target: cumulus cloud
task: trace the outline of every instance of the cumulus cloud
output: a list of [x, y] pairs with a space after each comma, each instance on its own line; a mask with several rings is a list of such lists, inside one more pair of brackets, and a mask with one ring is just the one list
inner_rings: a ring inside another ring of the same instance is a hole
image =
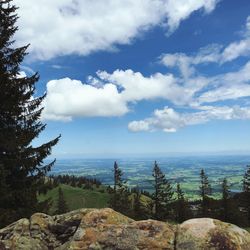
[[170, 32], [174, 31], [179, 25], [181, 21], [187, 18], [192, 12], [203, 8], [206, 13], [209, 13], [214, 10], [214, 9], [216, 5], [219, 1], [215, 0], [178, 0], [180, 1], [172, 0], [165, 0], [167, 1], [162, 1], [164, 4], [165, 10], [168, 18], [167, 23]]
[[72, 119], [72, 117], [109, 116], [118, 116], [123, 115], [129, 111], [128, 104], [143, 100], [148, 100], [158, 98], [169, 99], [176, 103], [187, 103], [192, 95], [191, 90], [179, 85], [171, 75], [166, 75], [158, 74], [148, 77], [144, 77], [141, 73], [130, 70], [123, 71], [121, 70], [117, 70], [110, 74], [104, 71], [100, 71], [97, 73], [97, 77], [88, 76], [88, 84], [85, 84], [80, 81], [74, 80], [67, 78], [49, 81], [47, 85], [47, 95], [44, 104], [45, 109], [43, 113], [43, 119], [52, 120], [63, 120], [68, 121]]
[[105, 71], [97, 71], [97, 77], [89, 76], [86, 84], [79, 81], [66, 78], [48, 82], [47, 87], [47, 95], [44, 104], [45, 109], [43, 119], [52, 120], [62, 120], [69, 121], [73, 117], [107, 116], [116, 116], [123, 115], [129, 111], [129, 105], [144, 100], [151, 100], [158, 99], [167, 100], [176, 105], [188, 105], [194, 101], [193, 97], [195, 93], [207, 85], [207, 79], [202, 77], [198, 77], [184, 83], [170, 74], [165, 74], [157, 73], [147, 77], [143, 76], [140, 72], [135, 72], [130, 69], [128, 70], [115, 70], [112, 74]]
[[31, 43], [30, 52], [33, 59], [47, 60], [57, 56], [75, 54], [82, 55], [86, 55], [99, 50], [113, 50], [117, 44], [129, 44], [143, 32], [154, 26], [159, 25], [167, 26], [167, 32], [172, 32], [179, 26], [181, 21], [189, 17], [191, 13], [198, 10], [202, 10], [206, 13], [211, 12], [216, 6], [218, 0], [149, 0], [125, 0], [121, 1], [113, 0], [108, 0], [104, 1], [100, 0], [95, 1], [87, 0], [82, 1], [78, 0], [41, 0], [35, 2], [31, 0], [14, 0], [15, 4], [20, 7], [18, 11], [19, 17], [18, 22], [19, 30], [16, 36], [17, 43], [20, 45]]
[[220, 120], [245, 119], [250, 120], [250, 107], [242, 107], [236, 106], [230, 107], [226, 106], [220, 107], [208, 106], [199, 108], [205, 110], [195, 112], [187, 113], [177, 113], [174, 109], [167, 107], [161, 110], [155, 110], [152, 117], [146, 118], [145, 120], [133, 121], [128, 124], [128, 129], [134, 132], [144, 131], [148, 131], [161, 130], [165, 132], [175, 132], [180, 129], [187, 126], [201, 124], [206, 123], [212, 120]]
[[104, 116], [119, 116], [123, 115], [128, 112], [128, 108], [118, 92], [116, 86], [112, 84], [106, 84], [101, 88], [97, 88], [87, 84], [84, 84], [80, 81], [76, 80], [72, 80], [68, 78], [63, 79], [50, 81], [47, 85], [47, 95], [45, 99], [43, 104], [45, 108], [41, 118], [51, 120], [59, 120], [70, 121], [73, 117], [77, 117], [81, 116], [85, 117]]
[[192, 95], [195, 90], [195, 86], [192, 88], [185, 88], [185, 86], [181, 86], [172, 74], [165, 74], [157, 73], [148, 77], [143, 76], [140, 72], [134, 72], [131, 70], [117, 70], [110, 74], [104, 71], [98, 73], [99, 78], [103, 81], [107, 82], [111, 82], [119, 87], [123, 89], [121, 93], [123, 100], [128, 101], [133, 101], [148, 100], [158, 98], [166, 99], [171, 101], [176, 104], [185, 104], [189, 102]]
[[[88, 117], [101, 116], [106, 117], [123, 115], [130, 111], [130, 105], [143, 100], [152, 100], [159, 99], [166, 100], [177, 106], [184, 106], [194, 108], [199, 108], [202, 104], [250, 96], [250, 61], [238, 71], [206, 78], [207, 77], [198, 76], [187, 79], [178, 78], [171, 74], [165, 74], [157, 73], [147, 77], [143, 76], [140, 72], [135, 72], [131, 70], [117, 70], [112, 73], [108, 73], [105, 71], [98, 71], [96, 77], [89, 76], [86, 84], [80, 81], [67, 78], [49, 81], [47, 85], [47, 95], [44, 104], [45, 109], [43, 113], [43, 119], [52, 120], [63, 120], [68, 121], [75, 117]], [[148, 128], [144, 123], [139, 123], [141, 127]]]

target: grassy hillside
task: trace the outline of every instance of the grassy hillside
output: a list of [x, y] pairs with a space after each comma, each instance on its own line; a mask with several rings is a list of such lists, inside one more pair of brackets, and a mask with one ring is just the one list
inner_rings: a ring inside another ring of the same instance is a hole
[[62, 190], [69, 209], [69, 210], [73, 210], [81, 208], [100, 208], [107, 207], [110, 196], [107, 192], [102, 193], [97, 190], [81, 189], [83, 188], [73, 187], [68, 185], [60, 184], [59, 186], [51, 190], [45, 195], [39, 195], [38, 200], [42, 201], [46, 199], [51, 198], [52, 202], [53, 202], [52, 206], [50, 210], [50, 214], [53, 214], [56, 209], [56, 206], [58, 198], [58, 190], [60, 186]]

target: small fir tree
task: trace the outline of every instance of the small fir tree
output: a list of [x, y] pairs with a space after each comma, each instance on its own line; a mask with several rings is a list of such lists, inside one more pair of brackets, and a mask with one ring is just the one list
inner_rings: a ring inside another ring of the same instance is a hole
[[110, 207], [117, 211], [118, 211], [124, 214], [129, 215], [131, 211], [130, 212], [131, 207], [131, 203], [129, 197], [129, 193], [130, 195], [128, 188], [126, 184], [126, 181], [122, 179], [123, 174], [122, 170], [119, 167], [116, 161], [114, 163], [114, 170], [113, 168], [114, 174], [114, 184], [112, 192], [112, 196], [110, 200]]
[[134, 189], [133, 196], [133, 214], [132, 214], [134, 219], [139, 220], [146, 219], [150, 217], [149, 211], [148, 211], [146, 206], [145, 205], [142, 201], [142, 193], [138, 186]]
[[222, 184], [222, 219], [225, 221], [229, 221], [230, 205], [230, 199], [229, 201], [230, 197], [230, 194], [228, 182], [226, 178], [224, 178]]
[[249, 226], [250, 224], [250, 165], [248, 165], [245, 173], [243, 179], [243, 195], [242, 202], [243, 200], [243, 205], [247, 214], [248, 222]]
[[210, 185], [207, 175], [206, 176], [205, 172], [203, 168], [200, 173], [200, 181], [201, 185], [200, 186], [201, 204], [201, 209], [202, 215], [203, 217], [208, 215], [209, 207], [209, 198], [208, 196], [212, 194], [211, 186]]
[[63, 191], [62, 191], [61, 187], [59, 187], [58, 192], [58, 196], [57, 207], [56, 214], [61, 214], [65, 213], [69, 211], [66, 201], [64, 197]]
[[160, 220], [165, 219], [170, 216], [170, 204], [173, 200], [173, 196], [174, 192], [173, 193], [172, 187], [170, 183], [162, 172], [159, 166], [155, 160], [152, 177], [154, 178], [153, 183], [154, 191], [152, 195], [153, 203], [154, 206], [153, 217]]
[[176, 204], [176, 208], [175, 212], [176, 216], [176, 221], [180, 223], [184, 221], [189, 217], [190, 211], [188, 203], [185, 199], [184, 194], [184, 193], [181, 188], [180, 184], [178, 182], [177, 187], [176, 193], [177, 195]]

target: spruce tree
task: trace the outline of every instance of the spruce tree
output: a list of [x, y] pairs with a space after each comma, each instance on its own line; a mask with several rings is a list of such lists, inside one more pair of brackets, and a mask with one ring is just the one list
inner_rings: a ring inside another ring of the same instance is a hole
[[123, 174], [122, 170], [119, 167], [116, 161], [114, 163], [114, 170], [113, 168], [114, 174], [114, 184], [112, 192], [112, 196], [110, 200], [110, 207], [117, 211], [118, 211], [124, 214], [129, 215], [130, 213], [131, 203], [129, 197], [129, 192], [128, 188], [126, 184], [126, 181], [122, 179]]
[[154, 205], [153, 217], [160, 220], [165, 219], [170, 215], [170, 204], [173, 200], [173, 192], [172, 187], [170, 183], [162, 172], [159, 166], [155, 160], [152, 177], [154, 178], [153, 182], [154, 192], [153, 191], [152, 197]]
[[51, 153], [51, 148], [58, 142], [59, 137], [44, 144], [36, 147], [32, 145], [32, 141], [45, 129], [45, 125], [40, 120], [42, 110], [41, 103], [46, 96], [35, 97], [35, 84], [39, 78], [37, 73], [30, 77], [20, 75], [20, 66], [26, 54], [27, 46], [15, 48], [13, 37], [18, 28], [15, 24], [18, 18], [16, 14], [17, 7], [12, 4], [12, 0], [0, 0], [0, 91], [0, 177], [1, 185], [0, 196], [0, 225], [6, 224], [23, 217], [27, 217], [39, 209], [37, 198], [37, 193], [41, 180], [50, 169], [54, 163], [44, 164], [43, 160]]
[[200, 180], [201, 184], [200, 188], [201, 202], [201, 208], [202, 216], [206, 216], [208, 215], [209, 207], [209, 198], [208, 196], [212, 194], [211, 186], [210, 185], [207, 175], [206, 176], [205, 172], [203, 168], [200, 173]]
[[148, 210], [147, 212], [147, 207], [145, 205], [142, 201], [142, 193], [138, 186], [134, 189], [133, 196], [133, 213], [132, 215], [134, 219], [138, 220], [145, 219], [150, 217], [149, 212]]
[[66, 201], [64, 197], [63, 191], [62, 191], [61, 187], [59, 187], [58, 192], [58, 196], [57, 207], [56, 214], [62, 214], [68, 212], [69, 209], [68, 208]]
[[177, 186], [176, 195], [177, 195], [176, 204], [176, 208], [175, 212], [176, 216], [176, 221], [180, 223], [184, 221], [188, 218], [190, 211], [188, 204], [189, 203], [185, 200], [184, 193], [181, 188], [180, 184], [178, 182]]
[[248, 164], [247, 169], [244, 175], [243, 180], [243, 205], [247, 214], [248, 222], [249, 226], [250, 224], [250, 164], [249, 166]]
[[228, 182], [226, 178], [224, 178], [222, 184], [222, 219], [225, 221], [229, 221], [229, 215], [230, 211], [229, 202], [230, 194]]

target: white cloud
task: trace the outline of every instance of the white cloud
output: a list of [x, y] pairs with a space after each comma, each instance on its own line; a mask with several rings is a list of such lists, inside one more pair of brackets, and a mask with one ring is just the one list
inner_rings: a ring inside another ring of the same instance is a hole
[[163, 54], [160, 58], [162, 64], [170, 68], [175, 67], [179, 69], [181, 74], [183, 78], [187, 79], [191, 77], [196, 73], [196, 69], [195, 66], [200, 64], [209, 63], [214, 63], [219, 61], [221, 56], [220, 57], [220, 53], [222, 46], [217, 44], [212, 44], [202, 48], [201, 48], [197, 54], [192, 56], [193, 55], [189, 56], [183, 53], [167, 54]]
[[221, 59], [223, 63], [226, 62], [231, 61], [241, 56], [246, 56], [250, 55], [250, 16], [246, 19], [245, 30], [243, 31], [243, 35], [244, 39], [240, 40], [241, 41], [234, 42], [227, 46], [224, 50], [221, 56], [222, 57]]
[[[148, 77], [143, 76], [140, 72], [134, 72], [131, 70], [117, 70], [110, 74], [104, 71], [97, 72], [97, 77], [89, 76], [86, 84], [76, 80], [72, 80], [68, 78], [50, 81], [47, 85], [47, 96], [44, 102], [45, 108], [43, 115], [43, 119], [52, 120], [70, 120], [74, 117], [79, 117], [102, 116], [106, 117], [111, 116], [120, 116], [129, 112], [129, 105], [144, 100], [153, 100], [158, 99], [167, 100], [176, 105], [197, 108], [204, 103], [209, 103], [231, 99], [250, 96], [250, 62], [249, 62], [238, 71], [207, 78], [201, 76], [185, 79], [175, 77], [171, 74], [165, 74], [157, 73]], [[146, 130], [145, 123], [140, 123]]]
[[17, 77], [18, 78], [23, 78], [27, 76], [28, 75], [24, 72], [26, 71], [19, 71]]
[[[98, 72], [98, 76], [99, 76], [101, 80], [110, 82], [122, 88], [123, 90], [121, 94], [124, 101], [133, 101], [148, 100], [157, 98], [161, 98], [171, 100], [172, 102], [180, 104], [189, 101], [186, 99], [190, 98], [191, 94], [186, 92], [186, 89], [178, 84], [172, 74], [168, 74], [164, 75], [160, 73], [155, 74], [148, 77], [143, 76], [140, 72], [134, 72], [131, 70], [122, 71], [124, 70], [115, 70], [111, 75], [106, 72]], [[182, 97], [185, 95], [185, 98]]]
[[130, 122], [128, 126], [129, 130], [134, 131], [132, 132], [148, 131], [150, 130], [149, 124], [150, 125], [147, 121], [140, 120], [142, 121], [134, 121]]
[[173, 103], [182, 104], [190, 102], [190, 99], [195, 91], [195, 83], [193, 88], [187, 88], [179, 85], [175, 80], [172, 75], [166, 75], [158, 74], [148, 77], [144, 77], [141, 73], [130, 70], [123, 71], [121, 70], [116, 70], [111, 74], [101, 71], [96, 74], [100, 78], [89, 76], [87, 85], [79, 81], [66, 78], [48, 82], [47, 87], [47, 95], [44, 102], [45, 109], [43, 113], [43, 119], [52, 120], [63, 120], [68, 121], [75, 117], [106, 116], [118, 116], [123, 115], [129, 111], [129, 104], [139, 101], [159, 98], [171, 100]]
[[117, 44], [130, 44], [134, 39], [153, 26], [167, 24], [167, 32], [172, 32], [179, 26], [181, 21], [189, 17], [195, 11], [202, 10], [206, 13], [211, 12], [217, 4], [218, 0], [149, 0], [124, 0], [120, 1], [114, 0], [95, 0], [97, 1], [87, 0], [82, 1], [78, 0], [42, 0], [34, 2], [33, 0], [13, 0], [19, 8], [18, 13], [20, 17], [18, 20], [19, 31], [16, 35], [16, 39], [19, 45], [31, 43], [30, 50], [33, 59], [47, 60], [57, 56], [73, 54], [85, 55], [100, 50], [113, 50]]
[[164, 5], [167, 15], [168, 19], [167, 24], [169, 28], [170, 32], [171, 32], [177, 28], [182, 20], [186, 19], [193, 12], [202, 8], [204, 9], [206, 13], [207, 13], [211, 12], [219, 1], [215, 0], [178, 0], [180, 1], [172, 0], [166, 0], [168, 1], [164, 1], [165, 3], [165, 7]]
[[196, 100], [200, 103], [208, 103], [232, 99], [237, 99], [243, 97], [249, 97], [250, 95], [250, 61], [249, 60], [239, 71], [233, 72], [231, 72], [213, 77], [209, 81], [210, 86], [214, 88], [205, 92], [200, 95]]
[[31, 67], [23, 65], [22, 66], [21, 64], [20, 69], [32, 75], [34, 75], [36, 73]]
[[[129, 123], [128, 128], [131, 132], [148, 131], [161, 130], [165, 132], [175, 132], [180, 129], [187, 126], [201, 124], [206, 123], [212, 120], [220, 120], [245, 119], [250, 120], [250, 107], [243, 107], [235, 106], [231, 107], [225, 106], [221, 107], [209, 106], [205, 106], [204, 110], [196, 112], [186, 113], [177, 113], [174, 109], [166, 107], [161, 110], [155, 110], [152, 117], [137, 121], [133, 121]], [[201, 110], [203, 107], [200, 107]]]
[[226, 62], [231, 61], [241, 56], [246, 56], [250, 54], [250, 38], [242, 40], [241, 41], [232, 43], [227, 47], [225, 49], [222, 54], [222, 59], [221, 57], [222, 62]]
[[63, 79], [50, 81], [47, 85], [47, 95], [45, 99], [43, 104], [45, 108], [42, 115], [42, 119], [53, 120], [59, 120], [70, 121], [73, 117], [77, 117], [81, 116], [83, 117], [106, 116], [118, 116], [123, 115], [128, 112], [128, 108], [118, 92], [116, 86], [112, 84], [106, 84], [101, 88], [96, 88], [92, 86], [81, 82], [76, 80], [72, 80], [68, 78]]

